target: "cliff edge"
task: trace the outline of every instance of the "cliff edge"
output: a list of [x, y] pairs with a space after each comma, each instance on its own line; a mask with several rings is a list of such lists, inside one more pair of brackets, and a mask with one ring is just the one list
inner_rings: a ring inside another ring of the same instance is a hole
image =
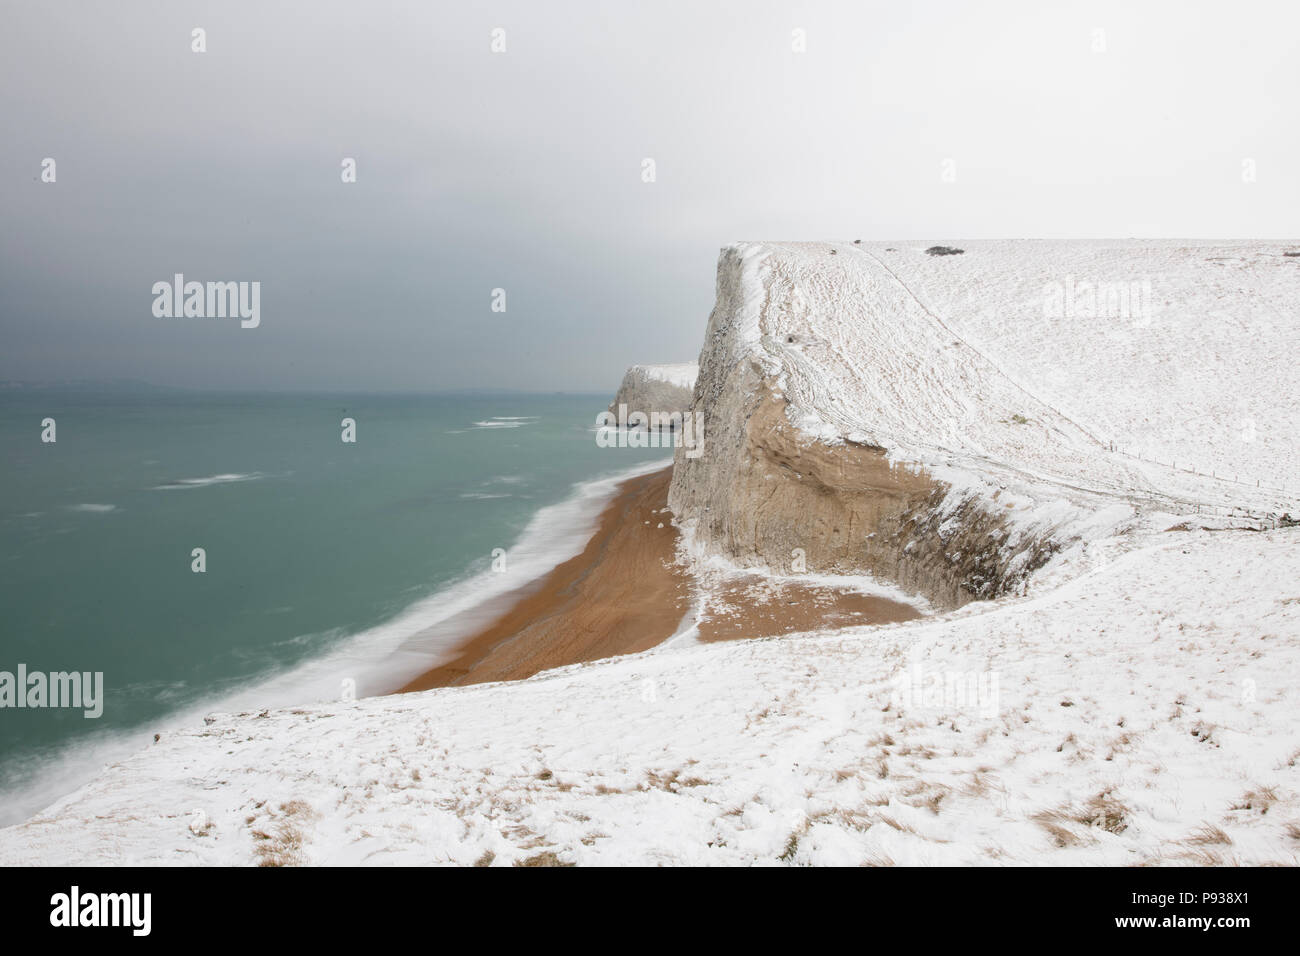
[[1300, 267], [1287, 244], [1133, 241], [1117, 242], [1002, 241], [939, 246], [926, 243], [743, 243], [724, 248], [718, 261], [717, 302], [708, 322], [692, 407], [703, 416], [703, 453], [693, 458], [677, 452], [669, 504], [695, 548], [782, 571], [873, 572], [948, 608], [1021, 590], [1032, 573], [1064, 550], [1178, 516], [1263, 527], [1296, 509], [1298, 488], [1288, 487], [1285, 450], [1300, 441], [1300, 416], [1277, 419], [1278, 395], [1300, 396], [1300, 375], [1284, 357], [1300, 344], [1300, 328], [1285, 319], [1300, 288]]
[[629, 413], [640, 412], [644, 414], [659, 413], [663, 415], [684, 414], [689, 409], [698, 372], [697, 363], [652, 365], [642, 364], [630, 366], [608, 411], [617, 418], [620, 405], [625, 405]]

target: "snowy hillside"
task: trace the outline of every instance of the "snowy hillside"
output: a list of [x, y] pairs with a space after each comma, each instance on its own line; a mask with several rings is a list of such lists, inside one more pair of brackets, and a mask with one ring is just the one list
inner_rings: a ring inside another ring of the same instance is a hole
[[169, 735], [25, 825], [0, 831], [0, 863], [383, 864], [553, 862], [671, 864], [979, 864], [1300, 863], [1300, 554], [1293, 532], [1169, 534], [1038, 599], [975, 605], [940, 620], [798, 638], [680, 647], [543, 674], [526, 681], [241, 716], [220, 716], [188, 733]]

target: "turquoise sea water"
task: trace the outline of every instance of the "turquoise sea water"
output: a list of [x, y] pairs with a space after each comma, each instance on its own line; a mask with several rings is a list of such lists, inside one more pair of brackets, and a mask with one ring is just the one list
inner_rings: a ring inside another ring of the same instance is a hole
[[[39, 391], [0, 393], [0, 670], [104, 672], [104, 714], [94, 721], [71, 709], [0, 710], [0, 824], [15, 822], [166, 727], [193, 720], [204, 710], [280, 705], [335, 696], [349, 679], [361, 695], [386, 691], [429, 664], [445, 641], [436, 624], [457, 609], [494, 597], [578, 550], [611, 480], [598, 480], [669, 458], [666, 449], [598, 448], [592, 428], [606, 396], [395, 396]], [[356, 420], [356, 444], [340, 441], [345, 416]], [[490, 570], [493, 549], [505, 550], [507, 574]], [[57, 442], [40, 441], [44, 418], [55, 419]], [[206, 549], [206, 572], [192, 571], [194, 548]]]

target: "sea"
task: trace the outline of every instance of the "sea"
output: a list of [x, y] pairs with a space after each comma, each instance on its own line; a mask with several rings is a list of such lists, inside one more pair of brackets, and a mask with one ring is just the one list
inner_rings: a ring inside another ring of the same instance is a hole
[[20, 822], [168, 731], [201, 724], [204, 714], [358, 698], [390, 691], [443, 660], [461, 636], [449, 621], [501, 606], [502, 597], [580, 551], [620, 480], [669, 464], [671, 449], [598, 446], [594, 426], [608, 396], [552, 394], [365, 395], [200, 393], [180, 390], [70, 387], [0, 389], [0, 672], [103, 674], [102, 715], [90, 718], [79, 708], [0, 708], [0, 826]]

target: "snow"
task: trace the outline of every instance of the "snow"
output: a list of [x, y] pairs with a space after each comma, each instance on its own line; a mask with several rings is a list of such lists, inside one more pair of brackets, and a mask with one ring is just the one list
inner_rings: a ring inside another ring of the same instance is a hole
[[[152, 743], [22, 825], [0, 830], [0, 864], [508, 864], [542, 856], [576, 864], [1300, 864], [1300, 528], [1273, 528], [1282, 512], [1298, 513], [1300, 264], [1281, 243], [1125, 240], [1110, 242], [961, 242], [962, 255], [928, 256], [929, 243], [744, 243], [723, 252], [739, 268], [738, 313], [715, 314], [705, 337], [727, 345], [726, 362], [754, 361], [778, 382], [795, 425], [822, 440], [872, 443], [950, 486], [940, 518], [972, 496], [998, 501], [1013, 536], [1053, 527], [1074, 543], [1031, 577], [1022, 594], [900, 624], [718, 644], [696, 644], [688, 618], [673, 641], [644, 654], [550, 671], [525, 681], [211, 717]], [[1078, 306], [1101, 283], [1137, 290], [1128, 315]], [[681, 553], [699, 572], [728, 573], [726, 560], [700, 551], [687, 533]], [[661, 380], [681, 384], [684, 366], [651, 366]]]
[[658, 381], [689, 390], [693, 389], [698, 373], [698, 365], [693, 362], [687, 363], [648, 365], [644, 364], [631, 366], [629, 372], [637, 371], [648, 380]]
[[[394, 864], [515, 862], [546, 853], [577, 864], [1084, 864], [1297, 862], [1297, 761], [1300, 757], [1300, 554], [1293, 531], [1170, 533], [1037, 598], [1017, 599], [903, 625], [704, 646], [682, 646], [551, 672], [520, 682], [215, 718], [210, 724], [163, 738], [23, 826], [0, 831], [0, 864], [252, 864], [267, 858], [313, 864]], [[983, 675], [984, 699], [924, 692], [934, 676]]]
[[[1300, 364], [1290, 360], [1300, 346], [1294, 303], [1300, 299], [1300, 259], [1284, 256], [1285, 243], [1132, 240], [1121, 242], [962, 242], [963, 255], [927, 256], [928, 243], [746, 243], [734, 247], [743, 260], [746, 315], [735, 360], [750, 357], [778, 380], [790, 404], [789, 419], [812, 437], [880, 445], [898, 459], [1022, 477], [1168, 506], [1244, 509], [1260, 516], [1299, 510], [1300, 484], [1293, 475], [1294, 450], [1300, 445]], [[1124, 308], [1107, 308], [1108, 299], [1062, 295], [1085, 284], [1138, 290]]]

